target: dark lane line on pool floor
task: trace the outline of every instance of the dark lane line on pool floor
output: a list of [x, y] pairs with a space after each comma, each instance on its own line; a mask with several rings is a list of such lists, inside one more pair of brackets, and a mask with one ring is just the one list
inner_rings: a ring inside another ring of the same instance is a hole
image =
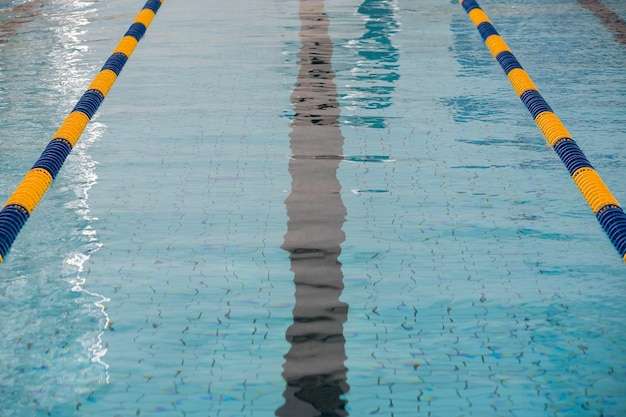
[[626, 22], [621, 17], [608, 7], [603, 4], [598, 0], [578, 0], [578, 3], [583, 7], [587, 9], [594, 14], [609, 31], [611, 31], [614, 36], [616, 41], [621, 45], [626, 46]]
[[40, 10], [44, 5], [42, 0], [37, 0], [26, 3], [20, 4], [4, 10], [0, 10], [0, 44], [6, 43], [13, 37], [15, 33], [23, 24], [31, 22], [40, 15]]
[[331, 60], [334, 47], [329, 35], [329, 19], [324, 10], [324, 0], [300, 0], [299, 12], [301, 23], [300, 37], [302, 46], [299, 54], [299, 72], [291, 100], [295, 112], [290, 136], [291, 157], [288, 168], [292, 178], [291, 192], [285, 201], [288, 217], [287, 231], [282, 248], [290, 253], [290, 269], [294, 273], [295, 303], [293, 310], [293, 322], [286, 331], [286, 338], [291, 347], [285, 356], [282, 375], [286, 383], [284, 394], [285, 404], [276, 410], [276, 415], [282, 417], [297, 415], [301, 417], [326, 416], [347, 416], [345, 395], [348, 391], [345, 345], [343, 325], [347, 320], [348, 305], [339, 299], [344, 288], [341, 264], [338, 259], [346, 236], [342, 229], [347, 213], [341, 198], [341, 185], [337, 177], [344, 141], [339, 124], [340, 111]]

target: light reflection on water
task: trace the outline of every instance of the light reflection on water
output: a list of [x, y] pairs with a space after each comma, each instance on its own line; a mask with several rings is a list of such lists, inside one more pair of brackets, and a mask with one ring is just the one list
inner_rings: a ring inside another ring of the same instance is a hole
[[[84, 275], [84, 266], [92, 254], [102, 246], [97, 237], [97, 231], [91, 226], [92, 220], [98, 220], [90, 215], [89, 200], [89, 191], [97, 182], [96, 168], [97, 164], [89, 154], [89, 148], [97, 143], [106, 127], [103, 123], [92, 120], [85, 130], [81, 139], [74, 148], [65, 168], [65, 176], [73, 179], [67, 183], [75, 197], [64, 205], [80, 217], [78, 232], [83, 243], [81, 252], [70, 252], [64, 262], [66, 276], [72, 292], [80, 293], [87, 304], [82, 307], [88, 315], [97, 318], [99, 327], [81, 336], [83, 346], [88, 350], [91, 362], [104, 371], [104, 382], [108, 382], [107, 364], [104, 359], [107, 350], [102, 341], [103, 331], [109, 327], [110, 321], [103, 304], [111, 300], [100, 294], [87, 290], [85, 286], [87, 279]], [[90, 22], [89, 18], [94, 14], [94, 9], [85, 8], [85, 1], [76, 1], [66, 6], [66, 10], [50, 15], [57, 38], [63, 40], [63, 54], [51, 54], [52, 67], [56, 70], [52, 78], [58, 82], [54, 86], [62, 98], [62, 102], [73, 105], [89, 83], [95, 68], [85, 66], [83, 57], [90, 48], [82, 43], [81, 38], [87, 32], [86, 27]], [[51, 105], [59, 102], [58, 97]], [[101, 371], [95, 370], [96, 376]]]
[[[88, 202], [89, 191], [97, 182], [96, 163], [89, 154], [88, 149], [100, 139], [102, 132], [105, 127], [101, 122], [91, 122], [85, 130], [82, 141], [77, 144], [72, 153], [75, 163], [72, 164], [73, 170], [72, 174], [77, 180], [72, 187], [76, 198], [66, 204], [66, 208], [70, 209], [81, 217], [83, 227], [82, 232], [84, 244], [82, 248], [83, 252], [69, 254], [64, 263], [70, 271], [67, 275], [68, 282], [72, 285], [71, 291], [84, 294], [86, 299], [91, 299], [96, 312], [101, 314], [103, 323], [94, 338], [94, 331], [84, 335], [84, 343], [91, 356], [91, 361], [101, 366], [106, 370], [109, 366], [104, 360], [107, 350], [102, 341], [104, 330], [110, 327], [110, 319], [106, 311], [105, 304], [112, 300], [105, 296], [91, 291], [85, 288], [87, 279], [84, 275], [84, 266], [92, 254], [101, 248], [102, 244], [98, 241], [97, 232], [91, 225], [92, 221], [98, 219], [91, 216]], [[106, 371], [104, 379], [108, 383], [109, 377]], [[88, 310], [93, 308], [87, 305]]]
[[[0, 392], [0, 415], [17, 416], [50, 411], [59, 404], [76, 403], [95, 387], [107, 382], [106, 348], [102, 341], [102, 334], [109, 321], [103, 304], [109, 299], [85, 289], [88, 272], [84, 270], [84, 264], [101, 245], [93, 228], [88, 200], [91, 187], [97, 182], [96, 163], [89, 154], [89, 148], [99, 140], [105, 127], [102, 123], [92, 122], [87, 128], [50, 190], [24, 228], [35, 230], [33, 240], [23, 239], [14, 245], [14, 249], [2, 266], [2, 285], [0, 301], [4, 325], [0, 329], [2, 337], [0, 351], [7, 366], [2, 369]], [[90, 50], [81, 40], [95, 10], [83, 1], [55, 2], [30, 1], [0, 10], [0, 71], [1, 87], [0, 108], [13, 116], [6, 122], [0, 122], [3, 134], [5, 152], [0, 157], [3, 166], [2, 197], [10, 193], [44, 148], [53, 133], [88, 85], [95, 68], [85, 65], [84, 57]], [[54, 254], [59, 252], [45, 250], [51, 245], [67, 254], [60, 262]], [[35, 243], [42, 243], [39, 254]]]
[[388, 126], [387, 118], [381, 115], [381, 110], [391, 106], [396, 83], [400, 76], [398, 63], [399, 55], [399, 49], [392, 43], [393, 35], [401, 28], [396, 15], [398, 11], [397, 1], [392, 0], [364, 0], [356, 10], [362, 19], [366, 31], [357, 39], [349, 39], [339, 46], [354, 52], [354, 62], [350, 63], [353, 67], [349, 71], [347, 91], [341, 98], [343, 113], [341, 119], [344, 124], [355, 127], [384, 128]]

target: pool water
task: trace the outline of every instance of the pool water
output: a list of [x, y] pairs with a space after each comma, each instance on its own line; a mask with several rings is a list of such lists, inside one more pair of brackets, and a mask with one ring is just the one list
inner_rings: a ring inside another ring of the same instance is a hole
[[[626, 411], [626, 360], [623, 311], [626, 307], [625, 266], [556, 154], [548, 145], [458, 2], [393, 0], [234, 0], [224, 3], [167, 0], [0, 268], [0, 416], [27, 416], [622, 416]], [[30, 0], [0, 2], [0, 198], [7, 199], [101, 67], [144, 3], [139, 1]], [[626, 202], [626, 153], [622, 144], [626, 122], [626, 50], [615, 31], [580, 2], [569, 0], [482, 0], [481, 6], [617, 199]], [[600, 3], [626, 21], [626, 8], [622, 0], [604, 0]]]

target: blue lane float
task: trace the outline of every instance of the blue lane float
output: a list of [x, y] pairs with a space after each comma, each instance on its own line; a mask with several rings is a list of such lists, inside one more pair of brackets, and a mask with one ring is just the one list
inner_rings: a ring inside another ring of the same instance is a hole
[[488, 17], [475, 0], [459, 0], [461, 4], [476, 27], [490, 52], [499, 63], [507, 76], [515, 91], [528, 110], [547, 141], [562, 161], [602, 227], [619, 253], [626, 263], [626, 215], [619, 203], [608, 188], [547, 102], [543, 98], [534, 84], [497, 31]]
[[4, 205], [0, 213], [0, 263], [5, 259], [18, 234], [60, 170], [66, 159], [78, 141], [87, 124], [97, 111], [124, 66], [148, 28], [164, 0], [148, 0], [136, 17], [127, 31], [101, 69], [53, 137], [33, 166]]

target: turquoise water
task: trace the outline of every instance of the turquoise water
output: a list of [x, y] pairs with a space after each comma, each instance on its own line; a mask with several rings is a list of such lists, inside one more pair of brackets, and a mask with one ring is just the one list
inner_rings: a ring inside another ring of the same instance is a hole
[[[364, 416], [622, 416], [626, 410], [626, 362], [622, 313], [626, 304], [624, 265], [555, 153], [549, 147], [457, 1], [342, 0], [322, 2], [277, 0], [213, 2], [167, 0], [52, 186], [27, 223], [0, 269], [0, 416]], [[144, 3], [130, 0], [88, 1], [38, 0], [0, 3], [0, 198], [5, 201], [67, 115]], [[481, 6], [618, 200], [626, 201], [626, 154], [622, 145], [626, 118], [626, 50], [594, 15], [574, 1], [483, 1]], [[620, 0], [602, 2], [625, 20], [626, 9]], [[309, 26], [299, 14], [300, 3], [311, 6]]]

